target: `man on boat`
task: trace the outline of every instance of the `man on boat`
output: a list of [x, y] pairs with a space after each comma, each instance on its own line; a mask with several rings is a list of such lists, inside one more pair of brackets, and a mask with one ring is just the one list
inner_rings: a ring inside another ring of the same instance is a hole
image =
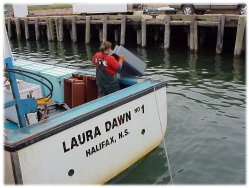
[[118, 62], [113, 56], [109, 55], [109, 53], [111, 49], [112, 43], [108, 41], [103, 41], [100, 47], [100, 52], [98, 52], [93, 56], [92, 61], [96, 68], [96, 80], [98, 87], [98, 96], [101, 97], [109, 94], [119, 90], [120, 88], [119, 82], [118, 82], [116, 73], [121, 69], [123, 61], [124, 61], [124, 57], [122, 54], [119, 58]]

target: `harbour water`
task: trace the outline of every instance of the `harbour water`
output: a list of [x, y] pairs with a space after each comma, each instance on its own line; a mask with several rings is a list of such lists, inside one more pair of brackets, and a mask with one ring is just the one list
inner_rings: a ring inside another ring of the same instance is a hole
[[[131, 51], [146, 62], [147, 68], [145, 76], [168, 81], [167, 94], [168, 125], [165, 137], [172, 175], [173, 175], [174, 184], [245, 184], [246, 180], [246, 121], [246, 61], [244, 57], [240, 58], [234, 58], [233, 53], [229, 49], [220, 55], [215, 54], [215, 51], [203, 49], [197, 54], [190, 53], [187, 49], [178, 46], [172, 47], [169, 51], [165, 51], [158, 46], [152, 46], [145, 49], [135, 46], [125, 46]], [[98, 49], [98, 44], [87, 46], [81, 43], [62, 42], [64, 43], [42, 41], [38, 42], [34, 41], [21, 41], [11, 40], [11, 46], [14, 57], [18, 57], [34, 61], [45, 61], [51, 64], [59, 64], [90, 69], [94, 68], [91, 63], [91, 57]], [[121, 174], [107, 183], [109, 184], [170, 184], [169, 170], [166, 159], [163, 144], [161, 145]]]

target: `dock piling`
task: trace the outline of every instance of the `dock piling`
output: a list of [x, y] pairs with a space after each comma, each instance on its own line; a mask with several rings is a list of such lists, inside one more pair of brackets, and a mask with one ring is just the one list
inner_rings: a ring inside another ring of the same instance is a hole
[[170, 16], [168, 15], [167, 14], [164, 18], [164, 22], [163, 20], [165, 28], [164, 29], [164, 47], [165, 49], [169, 49], [170, 45]]
[[36, 41], [40, 40], [40, 34], [39, 29], [38, 18], [35, 18], [35, 31]]
[[137, 45], [141, 45], [142, 44], [142, 40], [141, 36], [142, 38], [141, 33], [141, 29], [137, 29], [136, 31], [137, 37]]
[[244, 35], [246, 23], [246, 16], [240, 16], [238, 22], [237, 28], [236, 39], [235, 44], [234, 55], [236, 56], [240, 56], [241, 54], [242, 47]]
[[195, 21], [194, 16], [191, 16], [190, 27], [189, 39], [190, 41], [190, 51], [194, 51], [194, 21], [195, 23], [194, 19]]
[[118, 29], [115, 29], [114, 31], [114, 35], [115, 43], [117, 44], [119, 40], [119, 38]]
[[225, 20], [225, 16], [223, 15], [219, 15], [218, 27], [217, 34], [217, 40], [216, 49], [216, 53], [220, 54], [222, 52], [223, 42], [224, 30]]
[[21, 38], [21, 33], [20, 20], [19, 18], [15, 18], [14, 21], [15, 21], [16, 29], [17, 39], [20, 40]]
[[63, 17], [59, 17], [58, 20], [59, 35], [59, 39], [58, 39], [61, 43], [63, 40], [63, 33], [64, 35], [63, 26]]
[[89, 44], [90, 42], [90, 18], [91, 20], [90, 16], [86, 16], [86, 20], [85, 31], [85, 44]]
[[51, 35], [51, 31], [48, 17], [46, 20], [47, 32], [47, 37], [48, 41], [51, 41], [52, 40]]
[[193, 38], [194, 42], [194, 52], [197, 53], [198, 51], [198, 24], [197, 20], [194, 20], [194, 34]]
[[107, 39], [107, 16], [105, 15], [104, 14], [102, 19], [103, 25], [103, 39], [101, 40], [106, 41]]
[[28, 20], [28, 18], [24, 18], [25, 34], [25, 39], [28, 40], [30, 38], [29, 33]]
[[54, 27], [52, 18], [49, 18], [49, 25], [51, 40], [54, 41], [55, 39], [54, 30], [55, 28]]
[[126, 24], [126, 16], [122, 16], [121, 27], [120, 41], [120, 45], [123, 45], [121, 46], [125, 45], [125, 38]]
[[141, 30], [142, 34], [142, 47], [146, 47], [146, 20], [147, 19], [143, 18], [141, 23], [142, 31]]
[[99, 38], [100, 42], [103, 42], [103, 29], [101, 28], [99, 28]]
[[12, 33], [11, 20], [9, 17], [7, 20], [7, 26], [8, 36], [11, 40], [12, 36]]
[[72, 42], [77, 42], [77, 37], [76, 24], [76, 18], [74, 16], [71, 18], [72, 30]]

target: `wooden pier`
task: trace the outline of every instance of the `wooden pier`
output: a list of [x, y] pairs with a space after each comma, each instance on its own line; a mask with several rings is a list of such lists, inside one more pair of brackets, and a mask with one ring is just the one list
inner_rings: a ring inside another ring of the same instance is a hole
[[[63, 41], [69, 34], [72, 42], [78, 42], [78, 36], [83, 37], [86, 44], [89, 44], [93, 38], [98, 38], [99, 42], [106, 40], [108, 40], [108, 27], [112, 25], [114, 29], [113, 33], [115, 42], [125, 46], [126, 41], [124, 40], [130, 35], [127, 31], [128, 27], [134, 29], [136, 34], [136, 39], [134, 43], [143, 47], [147, 46], [149, 28], [155, 33], [149, 33], [153, 35], [156, 42], [160, 38], [158, 26], [164, 30], [163, 35], [163, 48], [170, 49], [170, 36], [175, 34], [171, 32], [171, 26], [183, 26], [187, 29], [181, 34], [186, 35], [188, 48], [194, 53], [198, 53], [199, 46], [202, 42], [206, 32], [199, 32], [198, 27], [217, 27], [217, 32], [216, 53], [222, 53], [223, 45], [223, 38], [225, 29], [230, 27], [237, 28], [235, 41], [234, 52], [234, 56], [240, 56], [245, 47], [245, 38], [246, 16], [232, 15], [193, 15], [189, 16], [177, 14], [175, 15], [158, 15], [156, 18], [148, 15], [90, 15], [86, 16], [82, 15], [64, 16], [27, 17], [23, 18], [6, 17], [5, 22], [7, 31], [10, 38], [16, 37], [18, 39], [25, 38], [26, 40], [30, 40], [32, 35], [35, 40]], [[84, 35], [78, 32], [79, 26], [84, 31]], [[99, 33], [92, 32], [93, 29]]]

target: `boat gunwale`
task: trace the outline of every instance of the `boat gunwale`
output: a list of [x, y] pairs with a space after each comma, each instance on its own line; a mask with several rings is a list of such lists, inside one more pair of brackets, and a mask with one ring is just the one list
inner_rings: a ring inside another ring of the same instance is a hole
[[156, 82], [158, 80], [151, 80], [153, 83], [153, 85], [140, 91], [119, 99], [101, 107], [80, 115], [74, 118], [59, 124], [55, 126], [42, 131], [13, 143], [11, 143], [7, 141], [4, 142], [4, 150], [11, 152], [13, 152], [17, 151], [42, 140], [61, 132], [72, 127], [77, 126], [77, 125], [93, 118], [104, 113], [109, 111], [122, 105], [137, 99], [154, 91], [162, 88], [167, 86], [167, 82], [166, 81], [162, 81]]

